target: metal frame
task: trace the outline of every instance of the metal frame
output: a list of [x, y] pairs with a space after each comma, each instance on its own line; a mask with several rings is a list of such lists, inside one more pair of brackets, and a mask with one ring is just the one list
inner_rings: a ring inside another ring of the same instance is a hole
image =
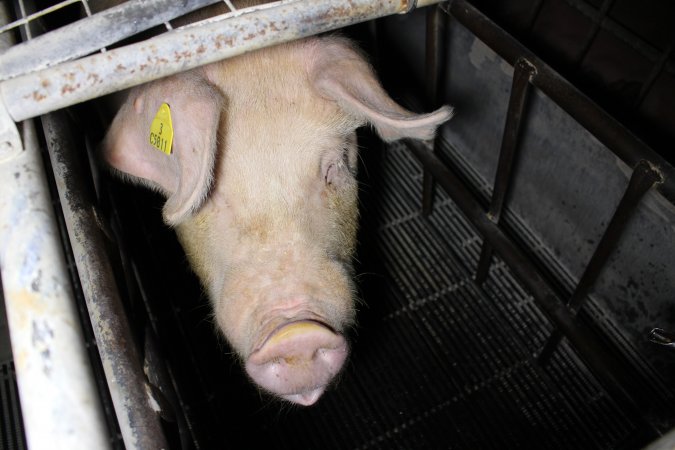
[[[554, 324], [555, 330], [538, 359], [544, 364], [563, 336], [567, 337], [611, 395], [624, 406], [642, 426], [645, 433], [653, 439], [662, 433], [659, 417], [662, 400], [650, 387], [640, 383], [641, 376], [624, 357], [608, 352], [596, 334], [576, 317], [596, 279], [616, 245], [630, 216], [634, 213], [643, 195], [650, 189], [657, 189], [671, 203], [675, 202], [674, 168], [543, 62], [466, 1], [453, 0], [438, 7], [460, 23], [514, 67], [513, 81], [491, 201], [487, 213], [458, 177], [446, 167], [433, 151], [418, 143], [408, 142], [408, 146], [423, 166], [445, 190], [483, 236], [484, 242], [476, 274], [477, 283], [482, 283], [488, 272], [493, 251], [497, 252], [521, 280]], [[537, 268], [535, 264], [498, 225], [511, 181], [511, 170], [518, 147], [518, 138], [522, 122], [527, 113], [525, 106], [528, 92], [532, 86], [536, 87], [567, 112], [634, 170], [624, 195], [573, 294], [568, 301], [564, 301]], [[427, 54], [437, 54], [438, 39], [427, 39]], [[431, 191], [424, 188], [422, 203], [425, 209], [431, 205]], [[429, 73], [439, 70], [431, 67]]]
[[[72, 59], [213, 0], [192, 0], [185, 2], [132, 0], [128, 5], [94, 15], [55, 33], [50, 33], [13, 47], [0, 46], [0, 178], [3, 182], [0, 198], [0, 265], [27, 440], [31, 449], [69, 448], [102, 449], [112, 446], [96, 386], [93, 378], [48, 191], [45, 172], [31, 118], [43, 115], [43, 124], [75, 260], [104, 371], [126, 449], [167, 448], [160, 420], [162, 398], [156, 387], [160, 369], [151, 367], [145, 375], [108, 263], [103, 257], [104, 237], [77, 169], [75, 145], [64, 130], [64, 115], [53, 111], [148, 81], [256, 49], [396, 13], [405, 13], [440, 0], [303, 0], [288, 0], [236, 11], [227, 0], [232, 12], [188, 27], [173, 30], [146, 41], [76, 59]], [[139, 24], [138, 18], [158, 4], [180, 4], [181, 8]], [[102, 37], [99, 28], [120, 20], [119, 13], [125, 18], [116, 29]], [[153, 365], [152, 348], [145, 343], [146, 364]], [[23, 57], [39, 50], [48, 42], [48, 50], [32, 59]], [[15, 122], [23, 121], [21, 135]], [[27, 25], [24, 20], [10, 27]], [[0, 25], [8, 22], [4, 13]]]

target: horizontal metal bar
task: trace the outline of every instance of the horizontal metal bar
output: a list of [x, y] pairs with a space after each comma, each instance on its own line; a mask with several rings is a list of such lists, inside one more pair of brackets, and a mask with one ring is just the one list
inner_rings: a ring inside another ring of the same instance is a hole
[[532, 83], [591, 133], [630, 167], [636, 166], [640, 160], [647, 160], [660, 171], [664, 182], [656, 188], [666, 199], [675, 204], [675, 168], [590, 99], [582, 93], [530, 51], [465, 0], [454, 0], [441, 6], [446, 12], [454, 17], [510, 64], [514, 65], [520, 58], [525, 58], [536, 67], [536, 73], [532, 79]]
[[203, 22], [199, 25], [173, 30], [150, 40], [94, 55], [5, 81], [0, 84], [0, 95], [13, 119], [19, 121], [192, 68], [246, 52], [392, 14], [409, 12], [414, 6], [427, 6], [440, 0], [420, 0], [416, 3], [409, 0], [352, 0], [348, 3], [341, 0], [291, 0], [271, 4], [232, 16], [226, 15]]
[[53, 211], [33, 122], [22, 123], [25, 150], [0, 163], [0, 268], [24, 423], [28, 445], [32, 449], [104, 449], [110, 447], [106, 426], [82, 333]]
[[[627, 411], [632, 411], [637, 421], [642, 417], [652, 417], [655, 409], [661, 407], [658, 396], [636, 383], [640, 378], [630, 364], [607, 352], [590, 329], [577, 320], [570, 312], [564, 303], [554, 292], [525, 253], [508, 238], [501, 229], [488, 218], [480, 205], [457, 176], [452, 173], [435, 154], [418, 142], [406, 141], [408, 147], [426, 169], [430, 171], [437, 181], [450, 196], [462, 212], [470, 221], [514, 272], [550, 319], [565, 335], [615, 400], [619, 400]], [[656, 426], [650, 423], [644, 425]]]
[[6, 79], [49, 67], [61, 62], [75, 59], [88, 54], [140, 32], [204, 6], [221, 1], [219, 0], [186, 0], [179, 2], [172, 0], [132, 0], [67, 25], [43, 35], [11, 47], [0, 54], [0, 80]]
[[[39, 18], [64, 8], [75, 3], [81, 3], [83, 0], [65, 0], [33, 13], [28, 15], [10, 23], [7, 23], [1, 26], [0, 27], [0, 34], [27, 24], [38, 19]], [[21, 6], [23, 7], [23, 3]]]
[[64, 112], [55, 112], [42, 117], [43, 127], [62, 208], [79, 276], [106, 378], [126, 449], [167, 448], [159, 416], [151, 406], [150, 390], [143, 370], [141, 358], [138, 353], [107, 255], [103, 234], [98, 224], [93, 207], [94, 200], [86, 192], [84, 171], [76, 156], [84, 150], [78, 149], [69, 130], [70, 126]]

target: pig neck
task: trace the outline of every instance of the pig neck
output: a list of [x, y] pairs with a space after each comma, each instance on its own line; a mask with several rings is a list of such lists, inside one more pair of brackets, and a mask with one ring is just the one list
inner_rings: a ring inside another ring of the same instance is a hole
[[258, 252], [271, 248], [278, 252], [302, 246], [304, 242], [312, 240], [314, 218], [307, 216], [320, 208], [321, 192], [320, 153], [330, 147], [338, 146], [345, 135], [355, 127], [354, 121], [339, 110], [335, 104], [319, 97], [310, 84], [307, 73], [307, 42], [297, 42], [255, 52], [205, 67], [209, 80], [221, 89], [227, 102], [221, 116], [219, 135], [219, 149], [211, 194], [196, 215], [178, 227], [178, 234], [193, 268], [212, 297], [218, 297], [222, 275], [214, 273], [214, 266], [224, 271], [243, 251]]

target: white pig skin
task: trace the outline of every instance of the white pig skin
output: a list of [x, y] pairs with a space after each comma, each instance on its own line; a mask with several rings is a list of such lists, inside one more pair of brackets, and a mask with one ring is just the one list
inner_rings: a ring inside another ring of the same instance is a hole
[[[382, 138], [389, 141], [405, 137], [430, 140], [438, 127], [452, 116], [448, 106], [426, 115], [411, 114], [393, 102], [381, 88], [368, 64], [346, 39], [333, 37], [307, 39], [258, 51], [134, 88], [113, 122], [103, 144], [103, 156], [112, 167], [132, 180], [159, 190], [168, 198], [162, 213], [167, 224], [174, 226], [191, 264], [210, 296], [217, 324], [243, 362], [252, 380], [267, 391], [298, 404], [313, 404], [343, 365], [349, 349], [342, 332], [354, 323], [355, 314], [351, 259], [354, 251], [358, 218], [357, 201], [355, 128], [370, 122]], [[175, 133], [172, 155], [166, 155], [147, 143], [151, 122], [163, 101], [170, 105]]]

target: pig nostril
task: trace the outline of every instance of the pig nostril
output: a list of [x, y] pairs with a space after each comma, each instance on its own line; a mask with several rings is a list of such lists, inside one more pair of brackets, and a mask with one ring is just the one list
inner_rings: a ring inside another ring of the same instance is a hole
[[246, 371], [259, 386], [285, 399], [304, 405], [313, 404], [321, 395], [326, 387], [340, 370], [347, 356], [347, 343], [343, 336], [315, 321], [297, 321], [278, 328], [264, 341], [263, 345], [249, 356], [246, 363]]

